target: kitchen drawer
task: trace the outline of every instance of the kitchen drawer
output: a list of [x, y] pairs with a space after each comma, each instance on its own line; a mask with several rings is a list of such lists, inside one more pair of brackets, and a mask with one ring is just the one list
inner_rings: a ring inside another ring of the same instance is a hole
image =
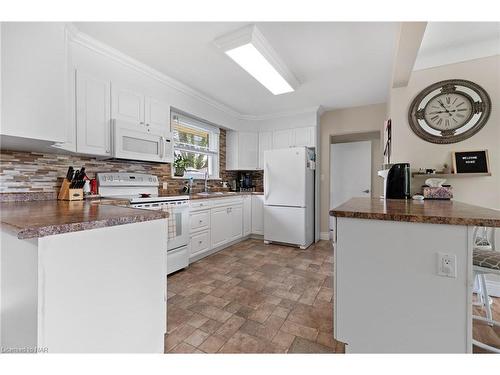
[[203, 210], [205, 211], [192, 212], [190, 215], [190, 228], [191, 232], [195, 231], [199, 231], [204, 229], [208, 229], [210, 225], [210, 214], [208, 210]]
[[221, 207], [226, 206], [240, 205], [243, 204], [243, 200], [240, 196], [236, 198], [222, 198], [214, 199], [212, 205], [213, 208]]
[[192, 211], [194, 210], [198, 210], [205, 209], [210, 207], [210, 202], [207, 200], [196, 200], [190, 202], [190, 207]]
[[194, 256], [207, 251], [210, 250], [210, 231], [206, 230], [195, 234], [192, 234], [190, 238], [190, 257]]

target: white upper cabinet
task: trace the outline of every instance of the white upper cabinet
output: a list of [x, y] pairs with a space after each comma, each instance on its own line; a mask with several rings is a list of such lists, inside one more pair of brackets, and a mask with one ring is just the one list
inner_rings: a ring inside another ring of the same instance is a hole
[[145, 123], [149, 125], [169, 129], [170, 125], [170, 109], [168, 104], [164, 102], [149, 96], [145, 98]]
[[273, 149], [279, 149], [288, 148], [293, 146], [293, 129], [286, 129], [282, 130], [275, 130], [273, 133]]
[[296, 146], [314, 147], [316, 146], [315, 137], [315, 127], [306, 127], [304, 128], [297, 128], [293, 129], [294, 134], [293, 135], [293, 145]]
[[239, 169], [253, 170], [258, 168], [258, 133], [252, 132], [239, 132]]
[[76, 77], [76, 120], [77, 138], [76, 151], [80, 153], [107, 156], [111, 155], [110, 138], [110, 126], [111, 122], [110, 105], [110, 81], [100, 79], [77, 70]]
[[264, 151], [271, 150], [273, 149], [273, 132], [269, 131], [267, 132], [260, 132], [259, 135], [259, 142], [258, 140], [259, 152], [258, 161], [259, 169], [263, 169], [264, 167]]
[[305, 147], [316, 147], [316, 137], [315, 135], [316, 131], [316, 127], [302, 127], [304, 128], [299, 128], [279, 130], [275, 130], [273, 133], [273, 149], [280, 149], [284, 148], [304, 146]]
[[239, 149], [238, 145], [239, 141], [238, 134], [237, 132], [228, 130], [226, 133], [226, 170], [237, 170], [239, 163]]
[[1, 134], [19, 137], [55, 142], [64, 142], [66, 137], [66, 128], [68, 121], [68, 107], [67, 84], [68, 80], [66, 38], [66, 29], [64, 23], [54, 22], [1, 22], [1, 77], [2, 119]]
[[226, 136], [226, 170], [254, 170], [258, 169], [258, 154], [259, 134], [255, 132], [243, 132], [227, 131]]
[[144, 124], [144, 119], [145, 97], [143, 94], [127, 89], [121, 87], [113, 83], [111, 96], [112, 100], [111, 106], [112, 112], [112, 118], [114, 119], [127, 121], [139, 124]]
[[161, 128], [169, 132], [170, 126], [170, 108], [168, 104], [155, 98], [136, 91], [125, 88], [113, 83], [112, 86], [111, 97], [112, 119], [123, 120], [140, 125], [144, 125]]

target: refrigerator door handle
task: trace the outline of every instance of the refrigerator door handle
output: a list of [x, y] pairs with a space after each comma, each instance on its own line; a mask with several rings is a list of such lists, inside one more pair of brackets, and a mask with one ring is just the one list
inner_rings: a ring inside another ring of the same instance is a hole
[[269, 164], [265, 163], [264, 170], [264, 179], [265, 183], [264, 186], [264, 197], [266, 201], [268, 198], [269, 189], [268, 184], [269, 181], [268, 165]]

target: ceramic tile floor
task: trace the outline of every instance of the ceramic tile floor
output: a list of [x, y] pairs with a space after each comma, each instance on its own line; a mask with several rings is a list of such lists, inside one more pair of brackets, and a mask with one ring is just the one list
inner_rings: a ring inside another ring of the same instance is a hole
[[[344, 344], [333, 340], [332, 296], [333, 249], [328, 241], [321, 241], [305, 250], [284, 246], [264, 245], [261, 240], [246, 240], [192, 264], [185, 270], [176, 273], [168, 277], [168, 333], [165, 339], [165, 351], [171, 353], [344, 353]], [[500, 346], [500, 332], [498, 327], [490, 327], [483, 323], [474, 321], [474, 337], [491, 345]], [[500, 298], [494, 298], [493, 310], [496, 319], [500, 320]], [[482, 309], [475, 307], [475, 312], [483, 316]], [[480, 348], [474, 347], [474, 352], [484, 352]]]
[[188, 269], [176, 273], [168, 277], [168, 331], [165, 341], [165, 351], [172, 353], [332, 353], [344, 351], [344, 346], [333, 339], [332, 312], [332, 292], [333, 251], [329, 241], [321, 241], [305, 250], [286, 246], [266, 245], [260, 240], [246, 240], [190, 265]]

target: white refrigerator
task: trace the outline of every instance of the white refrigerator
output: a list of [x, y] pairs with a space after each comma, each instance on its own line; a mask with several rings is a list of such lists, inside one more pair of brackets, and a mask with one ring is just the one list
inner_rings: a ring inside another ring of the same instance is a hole
[[283, 149], [265, 151], [264, 156], [264, 243], [276, 242], [294, 245], [304, 249], [313, 243], [314, 239], [314, 154], [312, 150], [304, 147], [296, 147]]

